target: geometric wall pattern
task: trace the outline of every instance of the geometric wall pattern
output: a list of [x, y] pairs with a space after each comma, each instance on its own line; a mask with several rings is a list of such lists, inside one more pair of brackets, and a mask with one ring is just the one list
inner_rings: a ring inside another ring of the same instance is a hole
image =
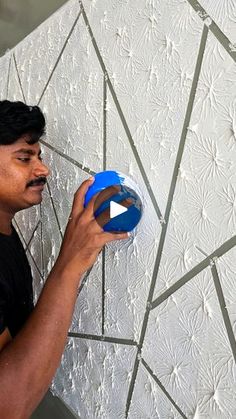
[[234, 1], [210, 0], [124, 0], [71, 0], [14, 49], [0, 59], [0, 84], [1, 98], [18, 99], [30, 104], [40, 104], [47, 117], [47, 135], [42, 141], [44, 159], [52, 171], [41, 206], [19, 213], [15, 220], [33, 270], [36, 300], [58, 254], [74, 193], [81, 182], [91, 174], [107, 169], [117, 169], [135, 179], [144, 194], [144, 215], [136, 230], [128, 240], [107, 245], [83, 280], [68, 337], [68, 342], [52, 386], [53, 390], [82, 418], [157, 418], [232, 419], [236, 417], [236, 280], [236, 93], [236, 5]]

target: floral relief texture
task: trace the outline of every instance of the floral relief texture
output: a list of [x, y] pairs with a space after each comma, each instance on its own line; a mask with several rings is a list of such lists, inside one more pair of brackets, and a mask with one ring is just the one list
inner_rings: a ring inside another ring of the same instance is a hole
[[142, 220], [127, 240], [107, 245], [91, 269], [85, 274], [79, 291], [64, 353], [51, 388], [80, 418], [129, 419], [234, 419], [236, 410], [236, 340], [235, 237], [236, 219], [236, 59], [235, 40], [236, 10], [234, 1], [176, 0], [71, 0], [12, 50], [0, 59], [0, 97], [40, 105], [47, 117], [47, 134], [42, 140], [43, 157], [51, 172], [41, 205], [18, 214], [14, 221], [30, 262], [34, 279], [34, 298], [36, 302], [59, 251], [75, 191], [87, 177], [103, 170], [118, 170], [137, 182], [140, 189], [144, 208]]

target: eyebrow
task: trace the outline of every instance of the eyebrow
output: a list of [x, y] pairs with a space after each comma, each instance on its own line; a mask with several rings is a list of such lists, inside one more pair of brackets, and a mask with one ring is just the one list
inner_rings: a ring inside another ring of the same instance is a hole
[[22, 153], [24, 154], [33, 155], [38, 154], [36, 155], [40, 156], [42, 152], [40, 149], [38, 153], [34, 152], [33, 150], [29, 149], [21, 148], [23, 149], [19, 149], [14, 152], [14, 154]]

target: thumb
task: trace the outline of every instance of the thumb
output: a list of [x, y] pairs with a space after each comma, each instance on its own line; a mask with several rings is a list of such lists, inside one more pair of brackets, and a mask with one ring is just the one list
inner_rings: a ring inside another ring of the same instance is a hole
[[70, 217], [73, 217], [81, 214], [84, 210], [84, 204], [85, 196], [90, 186], [93, 184], [94, 180], [95, 180], [93, 176], [83, 182], [75, 193], [73, 203]]

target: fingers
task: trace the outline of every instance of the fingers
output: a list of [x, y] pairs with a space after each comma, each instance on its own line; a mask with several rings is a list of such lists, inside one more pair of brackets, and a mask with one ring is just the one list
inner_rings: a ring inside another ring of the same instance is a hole
[[93, 196], [89, 202], [86, 209], [85, 210], [89, 219], [94, 218], [94, 211], [95, 203], [100, 193], [99, 191], [98, 193]]
[[95, 234], [93, 240], [93, 247], [98, 250], [98, 254], [101, 252], [104, 246], [105, 245], [110, 242], [118, 240], [124, 240], [129, 238], [129, 233], [125, 232], [120, 232], [116, 234], [107, 232], [101, 232]]
[[115, 194], [116, 194], [120, 191], [120, 187], [118, 186], [111, 186], [99, 192], [93, 196], [89, 202], [86, 211], [87, 209], [87, 214], [89, 218], [94, 218], [94, 214], [103, 202], [107, 200]]
[[94, 212], [98, 209], [103, 202], [107, 200], [113, 196], [118, 194], [121, 190], [121, 189], [120, 185], [113, 185], [109, 187], [108, 187], [100, 192], [100, 193], [97, 200], [96, 201], [94, 209]]
[[127, 239], [129, 238], [129, 234], [128, 232], [125, 232], [121, 233], [116, 233], [118, 234], [110, 233], [102, 233], [101, 235], [103, 236], [102, 239], [104, 241], [104, 245], [105, 244], [109, 242], [117, 240], [122, 240]]
[[119, 185], [115, 186], [111, 186], [99, 192], [92, 197], [88, 204], [87, 209], [87, 214], [89, 218], [93, 218], [96, 211], [100, 206], [101, 204], [110, 198], [114, 195], [120, 192], [120, 187]]
[[84, 202], [85, 196], [89, 188], [93, 183], [95, 178], [91, 177], [90, 178], [84, 181], [75, 193], [74, 198], [71, 214], [69, 218], [71, 218], [75, 215], [79, 215], [84, 209]]

